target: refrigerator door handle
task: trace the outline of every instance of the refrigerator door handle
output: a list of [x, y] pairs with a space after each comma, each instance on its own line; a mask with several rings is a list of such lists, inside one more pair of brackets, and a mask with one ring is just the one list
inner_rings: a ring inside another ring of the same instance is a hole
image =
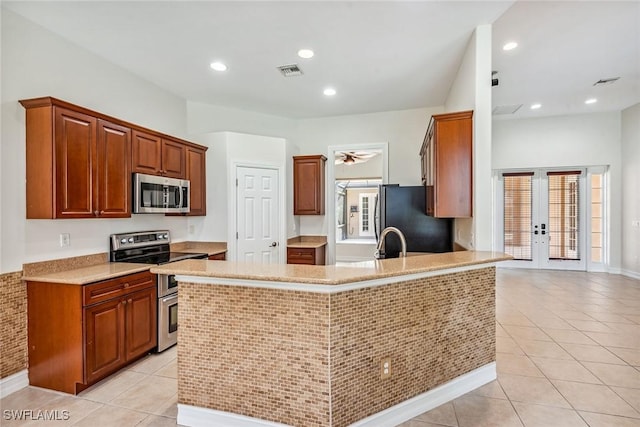
[[377, 242], [379, 237], [378, 233], [379, 213], [379, 195], [375, 195], [374, 212], [374, 230], [376, 241]]

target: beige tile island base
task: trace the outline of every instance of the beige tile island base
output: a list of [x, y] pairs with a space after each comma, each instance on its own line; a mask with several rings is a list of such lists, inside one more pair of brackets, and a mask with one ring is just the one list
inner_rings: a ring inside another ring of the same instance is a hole
[[[395, 425], [495, 379], [495, 263], [508, 258], [502, 254], [486, 252], [457, 252], [378, 261], [359, 267], [280, 265], [255, 265], [192, 260], [152, 268], [151, 272], [176, 274], [180, 283], [179, 299], [178, 382], [178, 423], [183, 425], [302, 426]], [[382, 363], [390, 361], [390, 374], [383, 379]]]

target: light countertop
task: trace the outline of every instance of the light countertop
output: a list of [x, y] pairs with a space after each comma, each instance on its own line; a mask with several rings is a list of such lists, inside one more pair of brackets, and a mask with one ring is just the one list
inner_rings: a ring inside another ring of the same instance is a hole
[[24, 276], [22, 280], [29, 281], [72, 284], [82, 285], [110, 279], [149, 270], [151, 265], [147, 264], [127, 263], [111, 263], [107, 262], [90, 266], [51, 273], [45, 273], [34, 275]]
[[211, 255], [215, 255], [227, 252], [227, 246], [226, 242], [178, 242], [180, 243], [171, 244], [171, 250], [176, 252], [195, 253], [206, 253], [211, 256]]
[[287, 248], [319, 248], [324, 246], [327, 244], [327, 240], [326, 236], [296, 236], [298, 237], [291, 238], [287, 240]]
[[160, 274], [174, 274], [178, 275], [266, 281], [334, 285], [419, 273], [450, 269], [481, 264], [485, 264], [512, 259], [507, 254], [493, 252], [459, 251], [455, 252], [412, 256], [410, 257], [360, 262], [355, 266], [320, 266], [281, 264], [258, 264], [234, 262], [216, 262], [204, 260], [185, 260], [165, 265], [152, 267], [150, 272]]

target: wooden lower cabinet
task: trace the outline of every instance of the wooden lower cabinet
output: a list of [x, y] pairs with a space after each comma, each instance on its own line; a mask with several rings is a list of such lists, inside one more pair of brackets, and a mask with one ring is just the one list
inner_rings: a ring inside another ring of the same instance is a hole
[[221, 252], [223, 253], [214, 254], [209, 256], [208, 259], [209, 260], [226, 260], [226, 252]]
[[322, 265], [325, 265], [325, 246], [314, 248], [307, 248], [287, 247], [287, 263], [290, 264]]
[[155, 276], [148, 272], [143, 272], [82, 286], [59, 283], [27, 282], [28, 306], [29, 381], [31, 385], [62, 391], [67, 393], [76, 394], [96, 382], [150, 351], [157, 345], [157, 289]]

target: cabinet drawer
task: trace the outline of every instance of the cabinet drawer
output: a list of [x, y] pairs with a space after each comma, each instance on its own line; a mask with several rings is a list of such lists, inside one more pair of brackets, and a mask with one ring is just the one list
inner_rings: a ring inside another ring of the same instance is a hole
[[86, 306], [116, 298], [129, 293], [156, 286], [156, 281], [155, 276], [149, 272], [142, 272], [96, 283], [87, 285], [83, 287], [83, 305]]
[[225, 252], [221, 253], [208, 256], [208, 260], [226, 260], [226, 253]]
[[287, 248], [287, 262], [291, 264], [304, 264], [315, 265], [316, 251], [314, 248]]

